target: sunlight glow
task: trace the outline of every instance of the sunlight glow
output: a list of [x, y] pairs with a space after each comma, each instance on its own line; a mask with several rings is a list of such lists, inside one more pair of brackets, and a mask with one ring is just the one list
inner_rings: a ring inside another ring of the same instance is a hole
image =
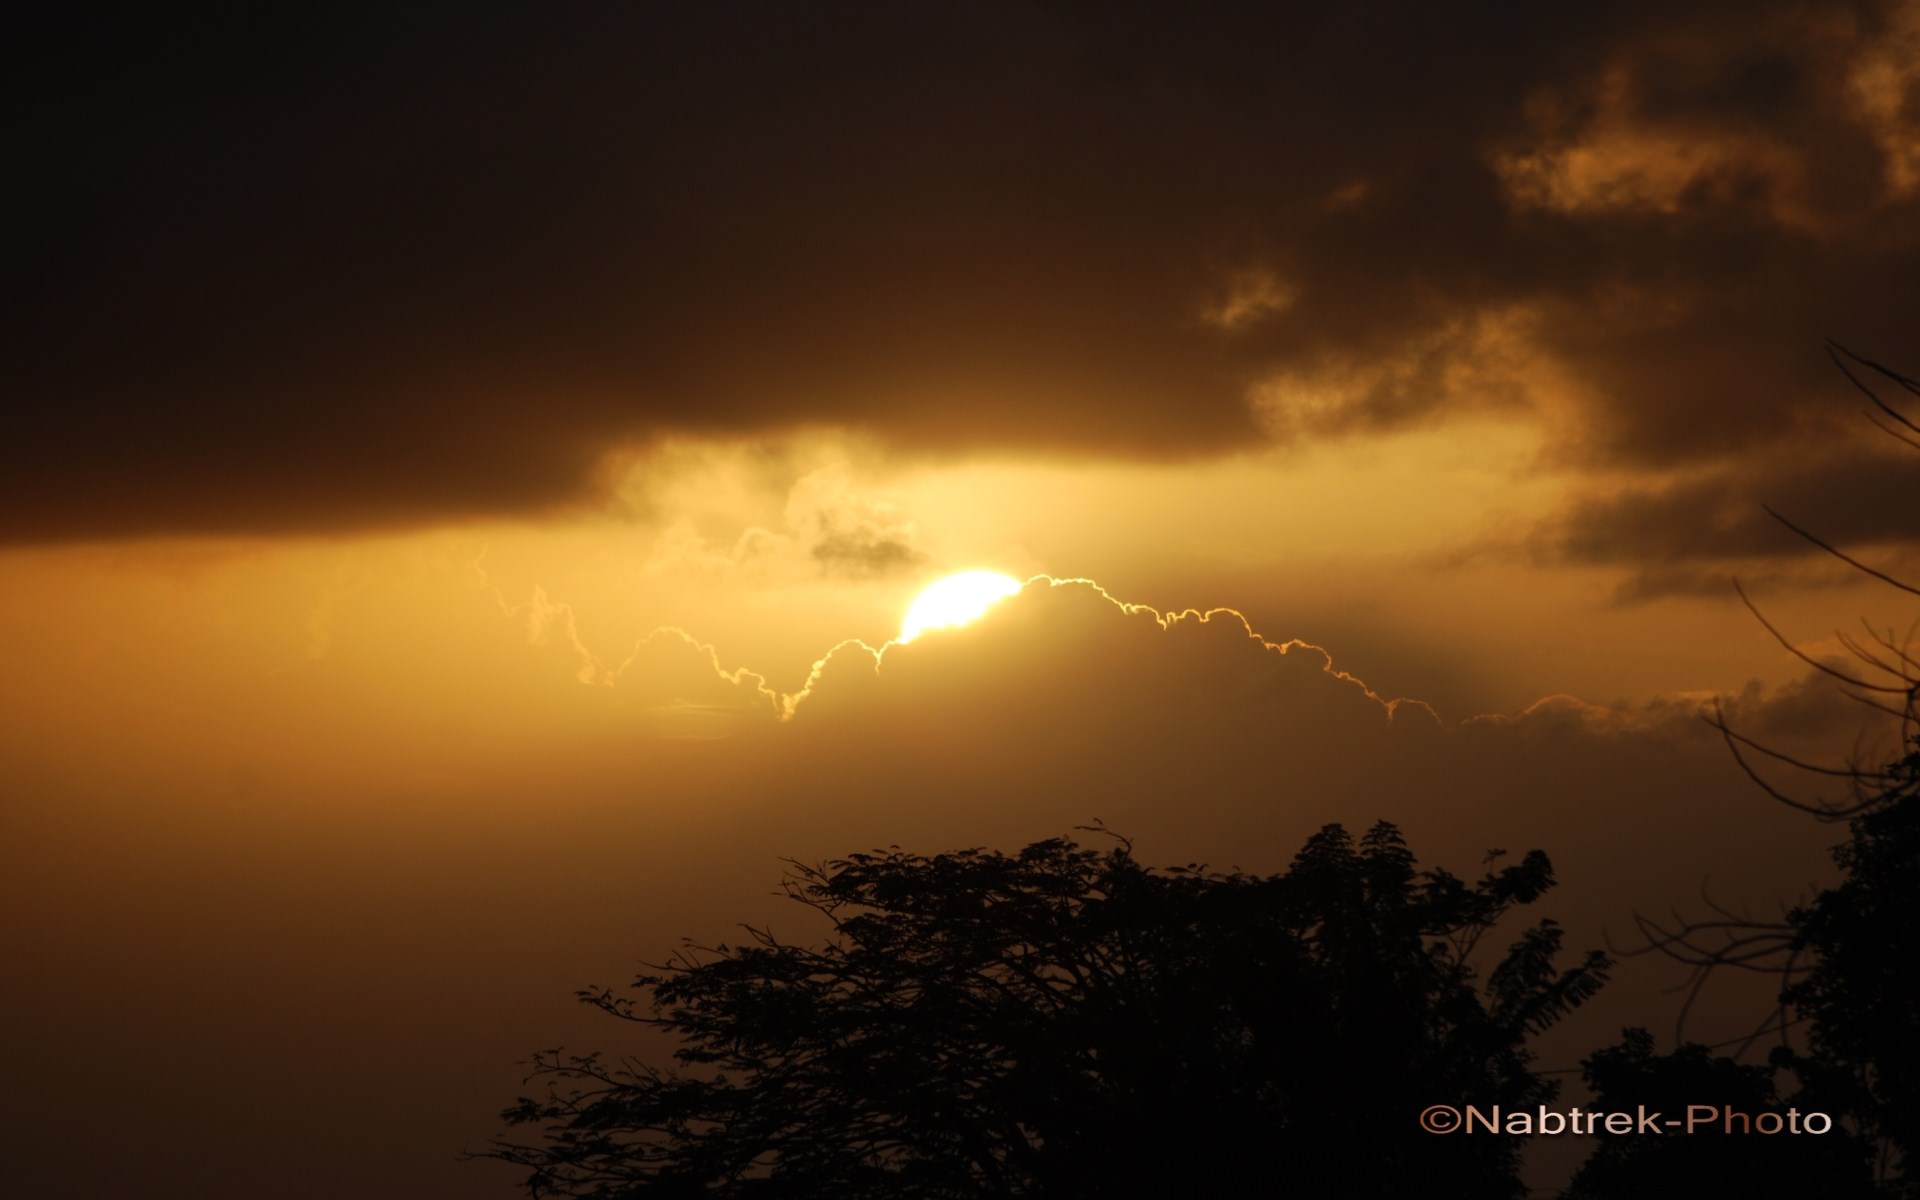
[[1020, 582], [1002, 573], [986, 570], [974, 570], [947, 576], [931, 584], [918, 595], [904, 617], [898, 642], [911, 642], [925, 630], [962, 625], [978, 618], [997, 602], [1018, 592], [1022, 586]]

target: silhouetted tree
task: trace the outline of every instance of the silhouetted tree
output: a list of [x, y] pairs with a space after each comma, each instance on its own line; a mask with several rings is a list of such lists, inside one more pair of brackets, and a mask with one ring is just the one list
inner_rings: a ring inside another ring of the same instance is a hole
[[[1855, 801], [1846, 808], [1850, 838], [1833, 851], [1843, 879], [1793, 914], [1796, 949], [1810, 962], [1804, 976], [1790, 981], [1781, 998], [1808, 1022], [1809, 1052], [1797, 1065], [1812, 1095], [1851, 1116], [1863, 1132], [1881, 1144], [1889, 1189], [1906, 1197], [1920, 1197], [1920, 932], [1914, 923], [1920, 915], [1920, 664], [1910, 646], [1887, 635], [1853, 651], [1874, 678], [1849, 680], [1849, 687], [1873, 690], [1882, 709], [1899, 717], [1903, 754], [1873, 771], [1856, 773]], [[1848, 376], [1876, 406], [1876, 425], [1908, 447], [1920, 450], [1920, 427], [1848, 369]], [[1854, 361], [1910, 394], [1920, 396], [1920, 382], [1857, 356]], [[1903, 592], [1920, 598], [1920, 587], [1848, 559], [1850, 563]]]
[[1596, 952], [1569, 970], [1553, 965], [1562, 935], [1550, 919], [1522, 930], [1482, 979], [1472, 962], [1476, 945], [1512, 909], [1535, 901], [1553, 882], [1549, 860], [1537, 851], [1470, 884], [1441, 870], [1420, 870], [1395, 827], [1379, 823], [1357, 842], [1336, 824], [1310, 838], [1287, 872], [1265, 877], [1138, 865], [1124, 839], [1105, 853], [1063, 839], [1037, 843], [1014, 855], [975, 850], [924, 857], [892, 849], [791, 870], [786, 894], [831, 922], [823, 945], [793, 945], [752, 927], [745, 945], [690, 949], [636, 981], [633, 995], [591, 988], [581, 998], [605, 1012], [676, 1036], [675, 1068], [552, 1052], [536, 1056], [533, 1074], [547, 1089], [502, 1114], [535, 1138], [497, 1140], [488, 1155], [526, 1168], [533, 1196], [941, 1197], [1518, 1196], [1516, 1138], [1422, 1134], [1417, 1115], [1431, 1103], [1526, 1106], [1550, 1099], [1555, 1087], [1531, 1071], [1527, 1041], [1598, 989], [1609, 964]]
[[1834, 851], [1844, 879], [1792, 914], [1796, 949], [1811, 965], [1782, 991], [1782, 1001], [1807, 1022], [1807, 1052], [1793, 1059], [1809, 1097], [1851, 1118], [1860, 1130], [1883, 1146], [1889, 1189], [1900, 1195], [1920, 1198], [1920, 934], [1914, 925], [1920, 918], [1920, 738], [1911, 738], [1912, 751], [1892, 767], [1901, 779], [1850, 820], [1850, 838]]
[[[1695, 991], [1717, 970], [1732, 968], [1775, 974], [1781, 980], [1777, 1009], [1746, 1044], [1777, 1033], [1773, 1065], [1791, 1071], [1799, 1087], [1790, 1103], [1840, 1116], [1872, 1146], [1881, 1193], [1920, 1200], [1920, 926], [1920, 662], [1909, 639], [1869, 629], [1865, 640], [1838, 634], [1856, 661], [1842, 666], [1803, 653], [1748, 600], [1749, 610], [1781, 644], [1863, 704], [1897, 719], [1899, 746], [1883, 763], [1825, 766], [1790, 757], [1714, 718], [1736, 760], [1772, 798], [1824, 822], [1846, 822], [1849, 837], [1833, 851], [1842, 879], [1772, 923], [1717, 909], [1710, 918], [1671, 925], [1640, 918], [1647, 948], [1679, 959], [1694, 968]], [[1869, 419], [1904, 446], [1920, 450], [1920, 425], [1878, 394], [1876, 383], [1920, 396], [1920, 381], [1831, 345], [1832, 361], [1870, 402]], [[1861, 560], [1769, 509], [1786, 528], [1853, 569], [1907, 595], [1920, 596], [1920, 588]], [[1761, 757], [1842, 785], [1841, 795], [1794, 796], [1753, 766]], [[1792, 1045], [1793, 1030], [1801, 1032], [1805, 1049]]]
[[1683, 1122], [1695, 1106], [1720, 1110], [1722, 1117], [1681, 1130], [1602, 1136], [1564, 1195], [1565, 1200], [1696, 1200], [1705, 1196], [1793, 1197], [1797, 1200], [1870, 1200], [1880, 1194], [1871, 1182], [1869, 1146], [1839, 1125], [1796, 1116], [1791, 1121], [1808, 1132], [1756, 1133], [1751, 1118], [1764, 1113], [1786, 1115], [1790, 1105], [1778, 1094], [1772, 1066], [1743, 1064], [1695, 1043], [1668, 1055], [1655, 1055], [1652, 1036], [1644, 1029], [1628, 1029], [1618, 1045], [1594, 1053], [1583, 1062], [1583, 1075], [1592, 1093], [1588, 1110], [1635, 1113], [1643, 1108]]

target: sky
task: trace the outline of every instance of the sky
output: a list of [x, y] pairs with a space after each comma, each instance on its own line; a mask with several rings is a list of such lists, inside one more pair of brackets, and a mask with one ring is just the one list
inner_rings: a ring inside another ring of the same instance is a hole
[[[0, 414], [0, 1023], [0, 1146], [29, 1194], [506, 1198], [512, 1171], [455, 1157], [485, 1147], [533, 1049], [617, 1042], [572, 996], [747, 920], [803, 921], [774, 898], [783, 864], [879, 846], [1012, 848], [1103, 820], [1149, 861], [1277, 871], [1322, 824], [1398, 821], [1423, 861], [1469, 874], [1491, 848], [1547, 850], [1561, 881], [1543, 904], [1579, 949], [1630, 934], [1633, 914], [1716, 901], [1771, 913], [1825, 879], [1834, 830], [1767, 802], [1700, 716], [1717, 698], [1738, 729], [1829, 762], [1891, 750], [1889, 729], [1813, 675], [1739, 600], [1737, 580], [1785, 641], [1816, 661], [1845, 656], [1847, 631], [1911, 635], [1916, 611], [1768, 513], [1891, 573], [1920, 577], [1920, 468], [1846, 370], [1896, 404], [1904, 394], [1870, 364], [1920, 374], [1920, 3], [1585, 4], [651, 4], [553, 11], [489, 4], [17, 14], [6, 37], [5, 403]], [[1677, 969], [1637, 959], [1546, 1055], [1563, 1067], [1630, 1021], [1671, 1035]], [[924, 586], [968, 568], [1028, 582], [973, 624], [896, 642], [903, 614]], [[1695, 1034], [1728, 1037], [1748, 1011], [1729, 996]]]

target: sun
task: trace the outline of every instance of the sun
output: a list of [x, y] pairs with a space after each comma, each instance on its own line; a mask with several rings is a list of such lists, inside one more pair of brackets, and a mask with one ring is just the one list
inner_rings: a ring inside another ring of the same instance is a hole
[[978, 618], [997, 602], [1018, 592], [1023, 584], [1009, 576], [991, 570], [973, 570], [947, 576], [933, 583], [920, 592], [904, 616], [898, 643], [910, 642], [927, 630], [962, 625]]

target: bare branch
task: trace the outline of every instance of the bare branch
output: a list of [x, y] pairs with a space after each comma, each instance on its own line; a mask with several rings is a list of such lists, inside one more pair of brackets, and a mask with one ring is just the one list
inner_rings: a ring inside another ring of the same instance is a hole
[[1915, 433], [1920, 433], [1920, 425], [1883, 401], [1873, 389], [1859, 378], [1841, 357], [1843, 355], [1870, 369], [1915, 395], [1920, 395], [1920, 382], [1857, 354], [1830, 340], [1827, 347], [1828, 356], [1854, 386], [1864, 394], [1871, 403], [1888, 417]]
[[1872, 413], [1867, 413], [1867, 420], [1886, 435], [1903, 444], [1916, 449], [1920, 449], [1920, 439], [1883, 421]]
[[1909, 594], [1920, 596], [1920, 588], [1859, 561], [1812, 533], [1806, 530], [1770, 507], [1763, 505], [1763, 509], [1774, 519], [1794, 533], [1832, 556], [1861, 572]]
[[1736, 580], [1733, 585], [1737, 595], [1762, 627], [1787, 651], [1815, 670], [1850, 686], [1883, 693], [1906, 694], [1908, 687], [1882, 684], [1857, 678], [1813, 657], [1800, 649], [1766, 618], [1764, 614], [1750, 598], [1741, 584]]

